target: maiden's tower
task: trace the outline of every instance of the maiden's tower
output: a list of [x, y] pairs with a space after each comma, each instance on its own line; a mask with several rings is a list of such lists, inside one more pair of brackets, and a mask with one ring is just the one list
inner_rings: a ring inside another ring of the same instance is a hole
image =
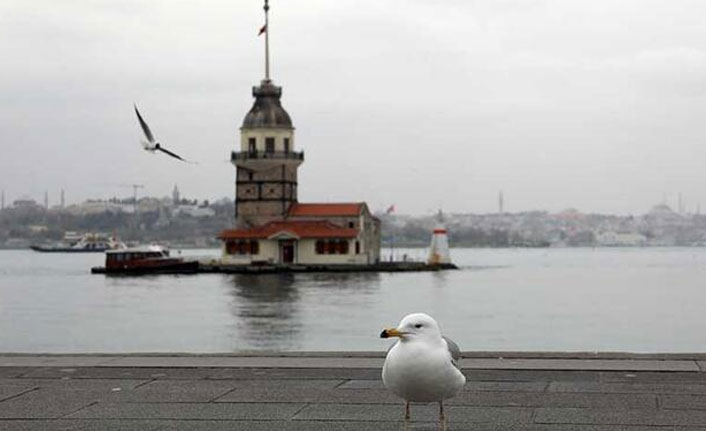
[[268, 0], [264, 0], [265, 24], [259, 32], [265, 36], [265, 76], [258, 86], [253, 87], [252, 94], [255, 100], [251, 109], [245, 116], [240, 131], [239, 148], [230, 155], [235, 168], [235, 229], [224, 230], [219, 236], [223, 242], [223, 259], [233, 263], [254, 264], [264, 263], [287, 265], [376, 264], [380, 258], [380, 221], [372, 215], [364, 202], [327, 203], [299, 203], [298, 198], [298, 170], [304, 161], [304, 152], [297, 148], [292, 119], [281, 104], [282, 87], [276, 86], [270, 77], [269, 44], [270, 29]]

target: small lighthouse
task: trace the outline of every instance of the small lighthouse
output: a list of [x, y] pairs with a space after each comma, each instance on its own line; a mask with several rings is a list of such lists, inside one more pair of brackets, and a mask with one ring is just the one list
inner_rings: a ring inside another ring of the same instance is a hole
[[451, 264], [448, 240], [447, 231], [443, 223], [442, 216], [440, 210], [438, 218], [438, 222], [433, 231], [432, 236], [428, 260], [428, 265], [438, 265]]

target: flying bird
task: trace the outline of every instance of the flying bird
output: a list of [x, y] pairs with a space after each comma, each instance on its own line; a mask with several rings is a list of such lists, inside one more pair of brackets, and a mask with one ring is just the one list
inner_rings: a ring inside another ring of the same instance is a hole
[[135, 103], [134, 108], [138, 119], [146, 140], [143, 139], [141, 142], [145, 150], [153, 153], [156, 151], [160, 151], [172, 157], [184, 162], [189, 163], [194, 163], [184, 159], [180, 156], [162, 147], [160, 143], [155, 141], [154, 137], [149, 127], [142, 117]]
[[389, 349], [383, 366], [382, 377], [384, 385], [394, 393], [405, 400], [405, 420], [410, 419], [410, 402], [439, 402], [439, 422], [445, 425], [444, 400], [455, 396], [465, 386], [466, 378], [460, 370], [460, 350], [457, 344], [441, 334], [439, 326], [433, 318], [423, 313], [416, 313], [405, 316], [396, 328], [383, 329], [380, 338], [398, 337], [398, 341]]

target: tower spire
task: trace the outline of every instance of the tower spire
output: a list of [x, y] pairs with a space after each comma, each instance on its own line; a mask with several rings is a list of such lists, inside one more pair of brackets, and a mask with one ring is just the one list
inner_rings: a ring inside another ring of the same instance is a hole
[[269, 7], [268, 0], [265, 0], [263, 9], [265, 13], [265, 27], [264, 25], [265, 31], [265, 80], [269, 82], [270, 80], [270, 72], [269, 49], [269, 37], [270, 29], [269, 25], [268, 18]]

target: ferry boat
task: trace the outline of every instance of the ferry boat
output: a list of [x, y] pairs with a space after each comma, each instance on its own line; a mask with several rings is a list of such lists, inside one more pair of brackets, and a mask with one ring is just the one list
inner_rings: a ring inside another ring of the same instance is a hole
[[109, 236], [102, 234], [85, 234], [77, 237], [73, 232], [67, 232], [64, 238], [64, 242], [53, 245], [31, 245], [30, 248], [35, 251], [42, 252], [67, 252], [72, 253], [95, 252], [104, 252], [108, 250], [126, 249], [126, 245], [118, 239], [115, 235]]
[[105, 267], [95, 267], [90, 270], [95, 274], [133, 274], [176, 273], [196, 273], [199, 268], [199, 263], [195, 260], [187, 260], [171, 257], [167, 248], [157, 245], [151, 245], [137, 247], [106, 251], [106, 256]]

